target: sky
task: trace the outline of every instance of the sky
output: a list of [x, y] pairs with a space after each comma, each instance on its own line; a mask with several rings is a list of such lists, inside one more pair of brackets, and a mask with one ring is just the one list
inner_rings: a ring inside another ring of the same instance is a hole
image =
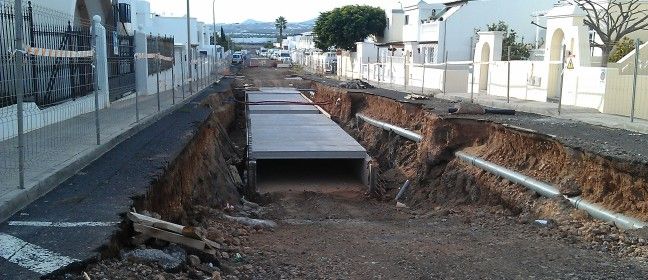
[[[273, 0], [245, 0], [241, 1], [223, 0], [216, 0], [216, 23], [236, 23], [251, 19], [270, 22], [280, 16], [284, 16], [288, 22], [301, 22], [315, 18], [322, 12], [330, 10], [334, 8], [346, 5], [361, 4], [376, 6], [380, 6], [383, 0]], [[186, 16], [186, 0], [148, 0], [151, 4], [151, 12], [166, 16]], [[191, 17], [196, 17], [200, 21], [208, 23], [213, 22], [212, 7], [212, 0], [191, 0]]]

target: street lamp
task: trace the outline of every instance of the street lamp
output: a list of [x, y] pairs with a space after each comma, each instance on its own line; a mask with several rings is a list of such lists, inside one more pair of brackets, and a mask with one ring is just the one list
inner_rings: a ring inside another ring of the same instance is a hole
[[216, 39], [216, 30], [215, 5], [215, 1], [217, 0], [213, 0], [213, 35], [214, 53], [214, 60], [216, 57], [217, 48]]

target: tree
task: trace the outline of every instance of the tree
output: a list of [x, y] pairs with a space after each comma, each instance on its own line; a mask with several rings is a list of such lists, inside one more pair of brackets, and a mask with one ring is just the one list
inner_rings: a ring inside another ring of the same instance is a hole
[[383, 36], [387, 21], [384, 10], [379, 8], [363, 5], [348, 5], [325, 12], [321, 13], [317, 19], [313, 30], [316, 36], [316, 47], [322, 50], [327, 50], [332, 47], [355, 51], [356, 49], [356, 42], [364, 41], [368, 36]]
[[227, 41], [225, 33], [223, 27], [221, 26], [220, 36], [220, 40], [221, 42], [225, 42]]
[[282, 15], [275, 20], [275, 27], [279, 30], [279, 34], [278, 41], [279, 43], [283, 38], [283, 33], [284, 31], [287, 27], [287, 22], [286, 20]]
[[624, 37], [617, 43], [611, 52], [609, 57], [608, 62], [612, 63], [616, 63], [624, 57], [635, 49], [635, 41], [627, 37]]
[[222, 25], [221, 27], [220, 35], [217, 39], [217, 43], [224, 48], [225, 51], [227, 51], [231, 48], [230, 47], [234, 46], [230, 37], [226, 35], [224, 31]]
[[584, 23], [599, 36], [600, 42], [595, 41], [589, 43], [594, 47], [600, 48], [602, 52], [602, 66], [605, 67], [610, 59], [610, 55], [615, 45], [625, 37], [634, 32], [642, 30], [648, 30], [648, 6], [641, 0], [610, 0], [606, 1], [594, 0], [575, 0], [573, 2], [586, 12]]
[[[504, 33], [502, 49], [502, 60], [527, 60], [530, 56], [530, 45], [522, 42], [518, 42], [518, 35], [516, 31], [512, 29], [510, 29], [507, 23], [503, 21], [498, 21], [500, 22], [489, 24], [487, 26], [487, 31], [503, 31]], [[509, 45], [511, 48], [511, 58], [508, 57], [508, 49]], [[475, 30], [479, 33], [479, 28]]]

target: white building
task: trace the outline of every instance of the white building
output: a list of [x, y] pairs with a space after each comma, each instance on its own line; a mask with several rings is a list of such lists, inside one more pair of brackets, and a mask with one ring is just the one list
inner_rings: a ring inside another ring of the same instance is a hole
[[[444, 61], [444, 52], [448, 50], [448, 61], [467, 61], [471, 59], [475, 38], [475, 29], [485, 30], [488, 24], [504, 21], [517, 32], [518, 36], [531, 43], [544, 40], [538, 31], [538, 27], [531, 24], [533, 13], [549, 9], [558, 1], [554, 0], [466, 0], [462, 1], [452, 0], [432, 0], [428, 2], [422, 1], [405, 3], [399, 8], [387, 7], [388, 26], [385, 31], [385, 36], [380, 42], [384, 46], [388, 46], [410, 52], [414, 62], [440, 63]], [[386, 54], [386, 48], [381, 51]]]

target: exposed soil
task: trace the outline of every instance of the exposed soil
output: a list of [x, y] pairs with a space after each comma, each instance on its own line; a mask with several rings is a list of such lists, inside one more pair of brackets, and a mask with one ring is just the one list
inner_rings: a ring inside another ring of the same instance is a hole
[[[200, 264], [186, 264], [178, 271], [166, 272], [156, 264], [134, 262], [116, 257], [91, 264], [84, 269], [92, 279], [444, 279], [645, 279], [648, 274], [648, 237], [643, 231], [624, 231], [574, 210], [560, 199], [545, 199], [518, 186], [454, 159], [454, 151], [462, 150], [566, 189], [611, 209], [648, 220], [647, 168], [645, 164], [570, 145], [554, 137], [513, 128], [488, 120], [448, 117], [419, 104], [401, 103], [389, 98], [354, 92], [294, 78], [290, 70], [251, 68], [243, 71], [235, 87], [287, 86], [316, 89], [313, 100], [320, 103], [345, 130], [360, 142], [380, 166], [379, 195], [370, 196], [358, 178], [327, 173], [307, 172], [316, 169], [328, 170], [341, 166], [337, 163], [323, 163], [315, 167], [304, 164], [291, 169], [301, 176], [283, 176], [281, 163], [270, 163], [276, 169], [259, 183], [262, 193], [257, 200], [260, 206], [239, 200], [240, 186], [234, 183], [229, 165], [236, 166], [240, 176], [244, 174], [244, 122], [232, 98], [242, 99], [241, 90], [214, 96], [209, 103], [215, 112], [184, 152], [171, 163], [163, 176], [154, 181], [148, 195], [135, 203], [135, 209], [156, 212], [169, 221], [206, 228], [210, 238], [224, 246], [216, 255], [205, 255], [186, 249], [200, 258]], [[424, 136], [424, 142], [417, 144], [355, 120], [357, 112], [419, 132]], [[251, 228], [225, 219], [223, 214], [273, 220], [280, 224], [274, 229]], [[404, 201], [408, 208], [396, 208], [393, 196], [406, 179], [413, 183]], [[149, 242], [145, 248], [168, 248], [165, 242]], [[80, 270], [62, 277], [66, 279], [82, 279]], [[134, 249], [125, 242], [121, 251]]]

